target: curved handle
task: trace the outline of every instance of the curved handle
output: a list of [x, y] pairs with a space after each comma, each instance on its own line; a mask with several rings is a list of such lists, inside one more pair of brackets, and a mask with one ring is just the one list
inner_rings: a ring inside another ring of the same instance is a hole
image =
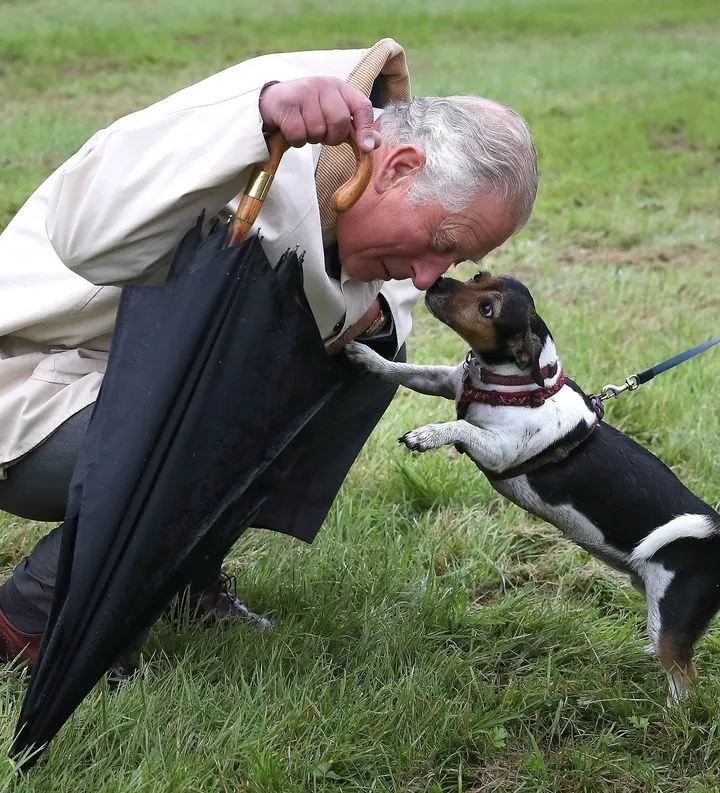
[[[266, 162], [253, 169], [240, 201], [239, 205], [231, 220], [227, 241], [227, 245], [236, 245], [246, 237], [258, 216], [273, 180], [281, 159], [290, 146], [279, 131], [269, 137], [267, 143], [270, 156]], [[356, 169], [352, 177], [335, 192], [332, 198], [332, 208], [340, 214], [353, 206], [368, 185], [372, 174], [372, 157], [370, 152], [364, 152], [360, 150], [352, 133], [346, 141], [351, 145], [356, 161]]]

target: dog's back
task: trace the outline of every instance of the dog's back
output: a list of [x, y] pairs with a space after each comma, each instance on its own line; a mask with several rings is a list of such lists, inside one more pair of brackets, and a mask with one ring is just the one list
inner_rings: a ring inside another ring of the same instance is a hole
[[[532, 471], [522, 477], [492, 483], [498, 490], [529, 511], [537, 512], [538, 496], [549, 509], [570, 506], [601, 531], [605, 542], [629, 557], [637, 545], [657, 529], [680, 515], [691, 514], [706, 516], [716, 527], [718, 534], [712, 537], [720, 548], [720, 516], [706, 503], [689, 490], [662, 461], [649, 451], [609, 424], [600, 423], [591, 435], [564, 460]], [[706, 542], [708, 553], [714, 544]], [[528, 488], [535, 493], [535, 497], [528, 495]], [[575, 540], [570, 527], [569, 536]]]

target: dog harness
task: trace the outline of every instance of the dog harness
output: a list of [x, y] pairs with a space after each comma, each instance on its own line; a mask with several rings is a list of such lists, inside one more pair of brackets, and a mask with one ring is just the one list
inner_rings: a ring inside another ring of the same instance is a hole
[[[467, 366], [472, 358], [471, 350], [466, 359], [466, 372], [463, 382], [463, 390], [457, 405], [457, 415], [459, 419], [464, 419], [470, 405], [474, 402], [498, 406], [509, 406], [534, 408], [542, 406], [546, 400], [560, 391], [567, 381], [565, 373], [561, 370], [555, 383], [551, 386], [529, 390], [501, 392], [494, 390], [478, 388], [474, 386]], [[595, 399], [583, 394], [596, 416], [595, 422], [590, 425], [585, 425], [523, 463], [500, 472], [494, 472], [473, 461], [489, 480], [503, 480], [523, 475], [552, 463], [560, 462], [589, 437], [603, 418], [603, 407], [599, 399]], [[531, 376], [517, 375], [502, 375], [480, 368], [480, 380], [489, 385], [518, 386], [537, 385]], [[539, 370], [543, 380], [552, 379], [558, 372], [558, 363], [554, 362]], [[455, 444], [459, 451], [463, 452], [462, 444]]]
[[[459, 418], [463, 418], [470, 404], [474, 402], [500, 406], [538, 407], [555, 394], [564, 386], [567, 379], [562, 369], [556, 383], [546, 388], [536, 388], [530, 391], [502, 392], [474, 387], [468, 371], [463, 381], [463, 391], [457, 406]], [[529, 376], [513, 375], [500, 375], [481, 368], [480, 373], [481, 381], [488, 384], [511, 386], [536, 385], [535, 381]], [[555, 376], [559, 365], [555, 362], [539, 370], [544, 381]]]

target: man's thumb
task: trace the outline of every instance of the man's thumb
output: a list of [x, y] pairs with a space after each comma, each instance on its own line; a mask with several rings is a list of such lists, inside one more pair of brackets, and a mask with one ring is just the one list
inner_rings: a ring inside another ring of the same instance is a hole
[[353, 118], [353, 126], [356, 139], [360, 148], [366, 151], [372, 151], [376, 148], [377, 142], [377, 136], [373, 127], [374, 119], [374, 115], [372, 106], [369, 100], [363, 95], [358, 96], [354, 95], [352, 100], [356, 100], [351, 105], [351, 110]]

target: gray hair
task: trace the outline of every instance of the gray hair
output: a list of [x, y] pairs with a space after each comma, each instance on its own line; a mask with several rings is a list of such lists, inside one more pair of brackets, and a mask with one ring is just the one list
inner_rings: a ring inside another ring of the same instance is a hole
[[517, 217], [517, 231], [530, 217], [536, 194], [538, 177], [536, 153], [528, 126], [514, 110], [491, 100], [474, 96], [451, 96], [447, 97], [417, 97], [408, 102], [389, 104], [380, 117], [381, 134], [389, 146], [410, 143], [418, 144], [426, 154], [425, 167], [413, 182], [409, 196], [412, 205], [436, 200], [448, 212], [455, 213], [467, 208], [479, 195], [496, 194]]

